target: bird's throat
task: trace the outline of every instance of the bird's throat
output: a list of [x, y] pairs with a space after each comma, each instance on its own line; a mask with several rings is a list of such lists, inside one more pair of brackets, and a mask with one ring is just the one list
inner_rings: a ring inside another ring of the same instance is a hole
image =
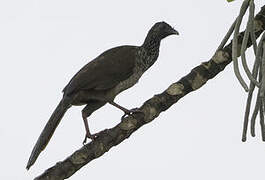
[[143, 58], [142, 58], [145, 68], [146, 69], [147, 69], [152, 66], [157, 59], [159, 54], [160, 41], [161, 41], [160, 39], [150, 34], [148, 34], [142, 46], [141, 47], [142, 54]]
[[148, 34], [142, 46], [149, 55], [151, 55], [155, 54], [159, 52], [160, 43], [161, 39], [156, 36], [152, 34]]

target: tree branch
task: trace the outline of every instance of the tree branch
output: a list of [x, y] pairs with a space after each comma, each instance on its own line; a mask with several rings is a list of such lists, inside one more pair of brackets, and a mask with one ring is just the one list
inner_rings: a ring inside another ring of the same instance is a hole
[[[209, 61], [205, 62], [191, 70], [192, 71], [177, 82], [170, 85], [163, 93], [155, 95], [154, 97], [146, 101], [139, 109], [144, 113], [136, 113], [124, 119], [124, 120], [114, 127], [100, 132], [98, 137], [93, 141], [76, 151], [63, 161], [59, 162], [54, 166], [48, 169], [41, 175], [35, 178], [35, 180], [62, 180], [68, 178], [89, 162], [101, 156], [111, 148], [119, 144], [130, 136], [134, 132], [145, 124], [149, 123], [157, 117], [158, 117], [160, 113], [168, 109], [180, 99], [189, 93], [198, 89], [202, 86], [209, 80], [213, 78], [225, 68], [232, 60], [232, 44], [230, 43], [222, 49], [218, 50], [215, 54]], [[254, 23], [256, 38], [265, 30], [265, 6], [263, 6], [260, 12], [256, 15]], [[244, 32], [241, 32], [238, 37], [239, 48], [242, 43]], [[249, 48], [252, 44], [249, 37], [248, 46]]]

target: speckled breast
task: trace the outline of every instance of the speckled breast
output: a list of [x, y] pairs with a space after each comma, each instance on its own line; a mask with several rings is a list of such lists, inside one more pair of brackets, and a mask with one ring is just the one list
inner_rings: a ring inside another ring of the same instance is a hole
[[131, 87], [137, 83], [141, 76], [142, 76], [143, 72], [140, 68], [137, 67], [134, 69], [134, 73], [127, 79], [119, 83], [114, 89], [114, 94], [116, 95], [125, 90]]

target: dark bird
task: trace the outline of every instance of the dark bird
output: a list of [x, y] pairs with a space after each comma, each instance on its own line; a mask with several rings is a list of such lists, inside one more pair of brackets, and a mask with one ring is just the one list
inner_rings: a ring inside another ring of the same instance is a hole
[[130, 46], [128, 45], [116, 47], [108, 50], [104, 52], [96, 58], [87, 64], [77, 73], [73, 77], [63, 90], [64, 95], [58, 106], [57, 106], [43, 130], [34, 147], [26, 167], [28, 169], [34, 164], [40, 153], [44, 150], [59, 123], [67, 110], [73, 105], [86, 105], [82, 111], [82, 117], [84, 122], [86, 133], [85, 139], [83, 143], [85, 143], [87, 138], [94, 139], [96, 138], [96, 134], [92, 135], [90, 132], [87, 119], [92, 113], [103, 106], [108, 103], [122, 110], [127, 116], [138, 110], [129, 110], [119, 105], [114, 102], [115, 97], [120, 93], [136, 84], [145, 71], [149, 69], [154, 64], [158, 57], [160, 44], [161, 40], [166, 37], [174, 34], [178, 35], [177, 31], [165, 22], [158, 22], [150, 29], [144, 42], [141, 46]]

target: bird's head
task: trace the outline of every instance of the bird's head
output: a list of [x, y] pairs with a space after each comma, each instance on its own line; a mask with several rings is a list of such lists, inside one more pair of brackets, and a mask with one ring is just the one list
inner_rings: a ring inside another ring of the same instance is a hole
[[150, 31], [151, 34], [152, 32], [152, 35], [158, 37], [160, 39], [162, 39], [170, 35], [179, 35], [178, 31], [177, 31], [167, 23], [165, 22], [156, 22], [158, 23], [154, 24]]

